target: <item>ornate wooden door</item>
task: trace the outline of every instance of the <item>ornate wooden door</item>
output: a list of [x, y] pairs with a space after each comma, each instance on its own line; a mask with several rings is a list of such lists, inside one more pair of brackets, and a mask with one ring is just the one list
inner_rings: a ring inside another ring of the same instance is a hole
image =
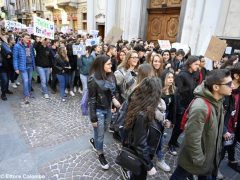
[[149, 15], [148, 16], [147, 40], [153, 41], [162, 40], [170, 40], [171, 42], [175, 42], [176, 40], [177, 35], [178, 31], [179, 18], [181, 5], [181, 0], [151, 0], [150, 3], [150, 7], [148, 10]]

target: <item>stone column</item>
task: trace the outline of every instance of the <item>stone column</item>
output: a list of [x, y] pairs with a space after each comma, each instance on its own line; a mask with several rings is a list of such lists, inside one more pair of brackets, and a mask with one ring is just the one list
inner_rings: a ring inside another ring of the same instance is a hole
[[117, 25], [116, 19], [117, 9], [116, 10], [117, 1], [115, 0], [107, 0], [106, 5], [106, 15], [105, 30], [105, 37], [108, 34], [112, 27]]
[[93, 29], [94, 29], [95, 25], [94, 26], [95, 21], [94, 18], [95, 14], [94, 11], [95, 13], [94, 8], [94, 0], [87, 0], [87, 30], [89, 31]]

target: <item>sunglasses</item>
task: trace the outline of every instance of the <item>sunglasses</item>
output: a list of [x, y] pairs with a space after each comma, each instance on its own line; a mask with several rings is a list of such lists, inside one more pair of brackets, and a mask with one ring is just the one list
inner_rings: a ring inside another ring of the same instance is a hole
[[229, 87], [233, 86], [232, 85], [232, 81], [229, 82], [224, 84], [216, 84], [219, 85], [225, 85]]

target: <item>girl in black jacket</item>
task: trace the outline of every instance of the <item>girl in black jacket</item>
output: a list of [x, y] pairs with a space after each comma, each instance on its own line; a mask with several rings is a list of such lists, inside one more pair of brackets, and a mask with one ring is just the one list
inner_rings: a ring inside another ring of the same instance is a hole
[[151, 161], [159, 145], [161, 134], [157, 123], [155, 119], [155, 112], [159, 104], [161, 97], [161, 80], [156, 77], [147, 77], [136, 87], [134, 92], [131, 97], [131, 101], [129, 102], [128, 111], [126, 117], [125, 124], [125, 128], [128, 134], [127, 143], [129, 147], [135, 151], [138, 156], [144, 161], [144, 165], [142, 166], [142, 170], [139, 175], [133, 174], [132, 172], [130, 179], [142, 180], [147, 178], [147, 172], [149, 175], [153, 175], [157, 172]]
[[120, 107], [119, 103], [115, 97], [116, 81], [114, 76], [111, 70], [112, 65], [111, 60], [107, 55], [101, 55], [96, 57], [91, 69], [91, 76], [89, 77], [88, 84], [89, 102], [90, 118], [94, 131], [94, 138], [90, 138], [90, 143], [94, 151], [97, 151], [100, 164], [102, 168], [106, 170], [109, 169], [109, 165], [104, 155], [103, 151], [103, 147], [104, 133], [107, 125], [111, 118], [111, 112], [112, 102], [116, 107]]

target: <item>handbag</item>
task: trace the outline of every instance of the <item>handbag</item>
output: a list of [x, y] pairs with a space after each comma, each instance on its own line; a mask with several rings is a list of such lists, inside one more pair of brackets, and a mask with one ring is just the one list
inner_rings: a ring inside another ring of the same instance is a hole
[[142, 159], [141, 158], [137, 156], [135, 151], [131, 149], [126, 147], [122, 147], [122, 149], [116, 158], [115, 163], [128, 170], [132, 172], [134, 174], [139, 176], [142, 171], [143, 166], [144, 168], [144, 163]]

